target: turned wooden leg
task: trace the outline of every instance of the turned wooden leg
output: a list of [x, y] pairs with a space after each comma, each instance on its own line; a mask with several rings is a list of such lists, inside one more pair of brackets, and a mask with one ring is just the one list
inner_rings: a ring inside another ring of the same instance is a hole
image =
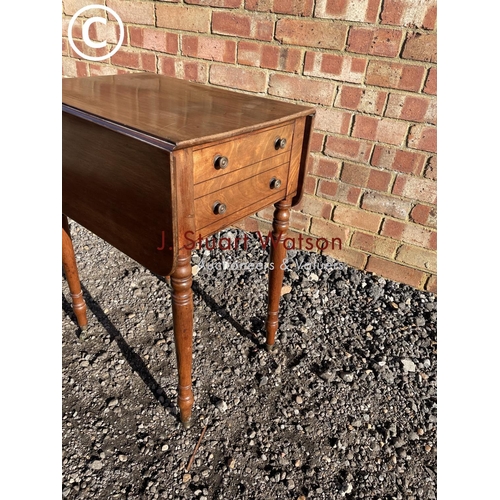
[[176, 269], [171, 276], [174, 333], [177, 361], [179, 382], [178, 389], [178, 404], [180, 411], [180, 419], [185, 428], [189, 428], [191, 424], [191, 414], [194, 401], [191, 378], [192, 366], [193, 308], [192, 287], [191, 251], [181, 249], [178, 256]]
[[272, 235], [273, 241], [271, 245], [271, 267], [269, 275], [268, 310], [266, 325], [267, 336], [266, 341], [266, 349], [272, 352], [275, 342], [275, 335], [278, 328], [278, 320], [279, 304], [285, 267], [286, 251], [284, 243], [289, 224], [291, 200], [284, 200], [275, 204], [275, 209], [273, 221], [273, 231]]
[[72, 303], [72, 307], [77, 319], [78, 324], [82, 331], [87, 329], [87, 309], [84, 301], [77, 269], [74, 251], [70, 233], [68, 221], [67, 217], [63, 213], [62, 220], [62, 257], [64, 270], [70, 291]]

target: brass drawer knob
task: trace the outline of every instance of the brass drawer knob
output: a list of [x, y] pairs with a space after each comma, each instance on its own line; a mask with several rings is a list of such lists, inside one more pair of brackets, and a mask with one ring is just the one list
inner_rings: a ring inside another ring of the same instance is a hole
[[220, 155], [216, 155], [214, 159], [214, 167], [217, 169], [225, 169], [228, 165], [229, 161], [227, 157]]
[[270, 188], [273, 189], [278, 189], [280, 188], [282, 183], [280, 179], [273, 177], [270, 182]]
[[275, 149], [284, 149], [286, 146], [287, 141], [286, 138], [277, 138], [275, 142]]
[[216, 201], [213, 206], [213, 210], [214, 214], [219, 215], [223, 214], [225, 213], [227, 208], [225, 204], [218, 201]]

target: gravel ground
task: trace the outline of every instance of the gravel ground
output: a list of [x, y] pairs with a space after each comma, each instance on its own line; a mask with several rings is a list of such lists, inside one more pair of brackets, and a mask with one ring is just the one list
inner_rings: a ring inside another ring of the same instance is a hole
[[[63, 426], [62, 496], [67, 499], [202, 499], [436, 499], [436, 296], [354, 269], [331, 258], [290, 250], [285, 275], [276, 353], [267, 353], [263, 348], [267, 290], [266, 252], [256, 235], [250, 235], [248, 250], [218, 251], [200, 250], [193, 255], [195, 325], [193, 355], [194, 425], [186, 432], [177, 420], [176, 395], [177, 378], [169, 285], [77, 224], [71, 223], [79, 270], [89, 311], [89, 328], [84, 338], [80, 335], [69, 303], [69, 291], [63, 276]], [[205, 433], [188, 472], [188, 463], [204, 428]], [[243, 235], [239, 230], [225, 231], [224, 236]], [[261, 269], [248, 270], [251, 264], [262, 263]]]

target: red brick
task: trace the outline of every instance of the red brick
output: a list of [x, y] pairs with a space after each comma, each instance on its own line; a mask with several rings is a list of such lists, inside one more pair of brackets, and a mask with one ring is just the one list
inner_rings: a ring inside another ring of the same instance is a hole
[[329, 255], [338, 260], [358, 269], [364, 269], [366, 264], [367, 258], [366, 254], [348, 247], [344, 247], [344, 245], [340, 251], [336, 246], [332, 249], [331, 244], [321, 253], [324, 255]]
[[308, 231], [311, 221], [311, 217], [302, 213], [292, 210], [291, 213], [290, 220], [289, 225], [290, 223], [290, 228], [299, 230], [300, 231]]
[[423, 178], [403, 175], [399, 173], [393, 188], [393, 194], [411, 199], [425, 202], [435, 204], [437, 197], [437, 185], [435, 181]]
[[317, 0], [314, 17], [321, 18], [339, 19], [343, 20], [375, 23], [377, 19], [378, 9], [381, 0], [358, 0], [354, 1], [350, 0]]
[[[81, 19], [80, 16], [74, 23], [72, 29], [72, 33], [73, 39], [82, 39], [82, 35], [83, 15]], [[68, 35], [68, 30], [71, 17], [62, 17], [62, 36], [67, 37]], [[95, 15], [98, 15], [97, 11]]]
[[325, 197], [329, 199], [335, 199], [337, 194], [338, 188], [339, 183], [332, 181], [320, 179], [318, 185], [318, 195]]
[[[431, 30], [436, 28], [437, 12], [437, 5], [435, 4], [429, 7], [423, 21], [423, 28]], [[435, 0], [436, 3], [437, 0]]]
[[62, 39], [62, 54], [63, 56], [67, 56], [69, 52], [69, 43], [67, 39]]
[[[107, 43], [116, 44], [118, 43], [120, 36], [120, 27], [117, 22], [107, 21], [107, 24], [97, 23], [92, 23], [89, 28], [89, 36], [91, 40], [96, 41], [106, 41]], [[128, 44], [128, 39], [127, 34], [125, 29], [124, 31], [124, 37], [123, 44], [126, 45]]]
[[151, 72], [156, 72], [156, 58], [155, 54], [142, 51], [138, 52], [133, 52], [122, 47], [111, 59], [111, 63], [120, 66], [127, 67], [133, 69], [140, 69]]
[[351, 205], [357, 205], [361, 194], [361, 188], [341, 182], [322, 180], [319, 181], [317, 194], [328, 199]]
[[343, 182], [354, 185], [362, 187], [366, 187], [369, 177], [371, 168], [356, 164], [345, 162], [342, 170], [340, 178]]
[[215, 11], [213, 14], [212, 31], [216, 33], [245, 37], [250, 37], [251, 31], [251, 17], [247, 15], [236, 14], [222, 11], [222, 12]]
[[355, 116], [354, 127], [351, 135], [358, 138], [371, 140], [396, 145], [402, 145], [407, 133], [408, 124], [404, 122], [390, 119], [361, 115]]
[[[332, 222], [325, 221], [321, 219], [313, 218], [311, 224], [310, 233], [321, 238], [324, 238], [330, 241], [335, 238], [339, 238], [341, 241], [341, 245], [343, 249], [347, 244], [350, 233], [348, 228], [339, 225]], [[335, 244], [336, 248], [338, 246]]]
[[431, 234], [428, 246], [428, 248], [433, 250], [437, 250], [437, 231], [433, 231]]
[[238, 44], [238, 63], [258, 67], [279, 70], [288, 72], [297, 73], [301, 70], [301, 64], [302, 54], [301, 50], [292, 48], [282, 47], [248, 41], [240, 41]]
[[119, 74], [130, 73], [134, 71], [105, 64], [89, 63], [90, 76], [97, 76], [114, 75]]
[[369, 256], [366, 271], [374, 273], [376, 275], [382, 276], [397, 282], [407, 284], [416, 288], [421, 288], [427, 276], [424, 272], [410, 268], [401, 264], [379, 258], [375, 256]]
[[408, 245], [402, 245], [398, 251], [396, 256], [396, 260], [409, 265], [414, 268], [420, 268], [432, 272], [436, 272], [437, 268], [437, 261], [436, 252]]
[[85, 62], [77, 59], [66, 57], [62, 57], [62, 75], [66, 77], [81, 77], [88, 76], [88, 64]]
[[437, 210], [435, 206], [431, 206], [418, 204], [411, 210], [410, 217], [412, 221], [418, 224], [432, 227], [436, 229], [437, 223]]
[[238, 37], [251, 38], [256, 40], [271, 41], [273, 36], [273, 32], [274, 24], [270, 17], [265, 15], [255, 14], [248, 15], [246, 14], [236, 14], [231, 12], [221, 11], [213, 11], [212, 18], [212, 32], [220, 34], [237, 36]]
[[396, 251], [400, 244], [400, 243], [394, 240], [371, 234], [355, 231], [351, 240], [351, 246], [367, 252], [371, 254], [376, 254], [381, 256], [390, 258], [394, 257]]
[[437, 178], [437, 156], [431, 156], [429, 159], [425, 169], [424, 176], [424, 177], [429, 179], [436, 180]]
[[272, 221], [273, 219], [274, 209], [271, 205], [270, 207], [266, 207], [260, 210], [256, 215], [260, 218]]
[[423, 91], [427, 94], [437, 95], [437, 69], [435, 68], [430, 68], [429, 71], [425, 84]]
[[129, 26], [130, 44], [133, 46], [170, 54], [175, 54], [178, 52], [179, 44], [179, 35], [174, 33], [170, 33], [154, 28], [144, 28]]
[[[73, 16], [78, 10], [91, 4], [98, 5], [104, 5], [105, 1], [101, 0], [94, 1], [90, 3], [86, 0], [63, 0], [63, 11], [65, 15]], [[103, 9], [90, 9], [92, 10], [85, 11], [82, 15], [82, 17], [88, 17], [97, 16], [102, 17], [103, 13]]]
[[208, 79], [208, 66], [205, 62], [199, 61], [194, 61], [177, 57], [167, 56], [159, 56], [159, 73], [169, 76], [190, 81], [201, 83], [207, 83]]
[[317, 129], [332, 133], [338, 133], [344, 135], [348, 135], [352, 113], [346, 112], [340, 110], [334, 109], [317, 108], [314, 126]]
[[392, 190], [393, 194], [400, 194], [402, 191], [406, 182], [406, 178], [401, 175], [397, 175]]
[[359, 162], [364, 163], [368, 162], [372, 148], [372, 143], [356, 139], [340, 136], [328, 136], [325, 145], [325, 154], [332, 156], [349, 159]]
[[146, 25], [155, 25], [155, 7], [154, 3], [147, 1], [135, 1], [113, 0], [107, 0], [106, 5], [116, 12], [120, 17], [124, 23], [130, 23]]
[[352, 207], [341, 205], [339, 205], [334, 208], [333, 220], [341, 224], [362, 229], [376, 233], [380, 226], [382, 219], [381, 215], [371, 213]]
[[401, 241], [424, 248], [428, 248], [433, 249], [434, 245], [432, 239], [435, 232], [421, 226], [412, 223], [396, 221], [391, 219], [386, 219], [383, 224], [380, 234]]
[[316, 194], [316, 186], [317, 182], [315, 178], [311, 176], [307, 175], [306, 176], [304, 180], [303, 190], [304, 194], [309, 194], [313, 195]]
[[343, 50], [348, 30], [348, 26], [341, 25], [327, 21], [309, 20], [305, 20], [289, 18], [279, 19], [276, 25], [276, 33], [275, 37], [280, 43], [295, 45], [317, 47], [328, 49]]
[[260, 231], [261, 234], [265, 234], [266, 236], [271, 230], [272, 232], [272, 223], [270, 222], [255, 218], [254, 220], [256, 221], [257, 225], [257, 231]]
[[271, 95], [318, 104], [328, 105], [332, 104], [335, 86], [332, 82], [311, 80], [302, 77], [273, 73], [270, 78], [268, 91]]
[[383, 224], [381, 234], [388, 237], [392, 238], [396, 240], [401, 240], [404, 230], [406, 226], [404, 222], [392, 220], [390, 219], [386, 219]]
[[387, 92], [383, 92], [375, 89], [370, 89], [343, 85], [340, 89], [335, 101], [335, 106], [349, 109], [371, 114], [382, 114], [382, 113], [387, 96]]
[[388, 172], [380, 171], [381, 170], [370, 169], [370, 173], [366, 187], [371, 190], [381, 191], [382, 192], [387, 192], [391, 183], [392, 179], [392, 175]]
[[376, 144], [371, 161], [372, 165], [391, 170], [395, 170], [407, 173], [411, 173], [417, 175], [421, 174], [425, 164], [426, 156], [425, 154], [380, 146]]
[[[211, 13], [211, 9], [195, 6], [182, 6], [156, 2], [157, 26], [177, 30], [208, 33], [210, 31]], [[153, 6], [153, 2], [148, 2]]]
[[425, 290], [426, 290], [434, 294], [437, 294], [437, 276], [435, 275], [431, 275], [428, 280], [425, 286]]
[[[108, 55], [110, 53], [110, 49], [106, 46], [101, 48], [97, 48], [89, 47], [87, 44], [80, 40], [74, 40], [74, 44], [79, 51], [87, 56], [96, 57], [100, 57]], [[86, 59], [76, 53], [72, 47], [69, 47], [69, 55], [73, 58], [77, 59], [86, 60]], [[105, 61], [109, 61], [108, 57]]]
[[364, 28], [355, 26], [350, 28], [347, 49], [348, 51], [358, 53], [389, 57], [396, 57], [399, 53], [403, 34], [401, 30], [387, 29]]
[[313, 131], [311, 135], [310, 144], [310, 150], [312, 153], [317, 152], [321, 152], [323, 151], [323, 147], [325, 136], [325, 134]]
[[332, 214], [333, 206], [332, 204], [322, 199], [312, 196], [304, 195], [301, 202], [297, 208], [301, 210], [305, 213], [314, 217], [318, 217], [326, 219], [330, 219]]
[[312, 158], [310, 170], [311, 174], [316, 175], [321, 177], [332, 178], [337, 178], [339, 173], [340, 169], [341, 162], [336, 160], [331, 159], [323, 156], [313, 155]]
[[309, 17], [312, 14], [313, 0], [245, 0], [245, 9], [250, 11], [254, 10], [264, 12], [270, 12], [280, 14], [289, 14], [299, 16]]
[[311, 154], [312, 153], [323, 153], [323, 152], [325, 141], [326, 134], [322, 132], [318, 132], [313, 130], [311, 134], [310, 143], [309, 145]]
[[215, 64], [211, 66], [209, 80], [212, 84], [254, 92], [265, 92], [267, 77], [264, 71], [257, 69], [246, 69], [238, 67]]
[[425, 67], [378, 60], [373, 60], [369, 62], [366, 77], [366, 84], [411, 91], [418, 91], [421, 87], [425, 71]]
[[182, 54], [187, 56], [210, 60], [222, 62], [232, 63], [236, 62], [236, 41], [207, 36], [202, 36], [182, 35]]
[[259, 220], [263, 219], [267, 222], [271, 222], [272, 224], [273, 215], [273, 211], [272, 207], [266, 207], [255, 214], [255, 216], [259, 218]]
[[371, 211], [394, 217], [400, 219], [406, 219], [411, 209], [411, 203], [408, 201], [402, 200], [396, 197], [381, 193], [372, 192], [368, 192], [363, 195], [361, 204], [361, 208]]
[[405, 59], [415, 60], [429, 62], [437, 62], [437, 35], [434, 33], [428, 34], [412, 33], [408, 33], [406, 41], [403, 49], [402, 56]]
[[[184, 3], [198, 5], [215, 7], [234, 8], [239, 8], [241, 5], [243, 0], [184, 0]], [[177, 1], [179, 0], [172, 0]]]
[[381, 15], [381, 20], [383, 24], [430, 29], [435, 29], [436, 13], [436, 0], [420, 0], [418, 3], [413, 0], [384, 0]]
[[395, 94], [390, 94], [386, 110], [384, 114], [388, 117], [399, 118], [404, 120], [421, 122], [436, 123], [436, 100], [431, 98], [419, 96], [411, 96], [400, 94]]
[[305, 58], [304, 75], [315, 76], [323, 78], [333, 79], [355, 83], [362, 83], [366, 68], [367, 60], [363, 58], [356, 58], [334, 54], [307, 51]]
[[435, 127], [422, 125], [416, 125], [410, 128], [410, 132], [408, 138], [408, 147], [421, 150], [432, 152], [437, 152], [437, 131]]

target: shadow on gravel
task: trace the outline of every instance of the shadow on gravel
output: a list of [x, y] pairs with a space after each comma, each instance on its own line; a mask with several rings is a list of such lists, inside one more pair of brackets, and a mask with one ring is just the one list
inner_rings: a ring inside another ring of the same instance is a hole
[[[92, 312], [96, 318], [109, 335], [111, 342], [115, 341], [121, 352], [133, 371], [139, 375], [154, 397], [163, 407], [169, 411], [175, 405], [148, 370], [146, 365], [142, 359], [127, 343], [119, 331], [109, 319], [97, 302], [94, 300], [83, 284], [82, 286], [83, 294], [88, 310]], [[78, 325], [74, 316], [71, 305], [63, 294], [63, 308], [66, 314], [70, 317], [77, 327]], [[85, 337], [79, 329], [78, 330], [78, 338], [83, 341]]]
[[[265, 342], [258, 338], [260, 337], [255, 332], [249, 331], [246, 329], [230, 315], [229, 311], [223, 306], [219, 305], [215, 300], [202, 289], [198, 283], [193, 280], [192, 287], [193, 293], [202, 298], [202, 300], [206, 303], [213, 313], [227, 321], [235, 328], [238, 333], [252, 342], [259, 347], [264, 347]], [[254, 329], [258, 331], [262, 330], [264, 322], [255, 318], [255, 321], [252, 321]]]

